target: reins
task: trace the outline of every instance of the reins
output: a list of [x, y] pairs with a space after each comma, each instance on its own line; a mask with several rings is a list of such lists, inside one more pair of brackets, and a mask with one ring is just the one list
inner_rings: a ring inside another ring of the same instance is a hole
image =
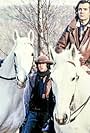
[[[80, 106], [73, 112], [71, 113], [70, 111], [70, 116], [69, 121], [65, 124], [68, 124], [70, 121], [70, 123], [74, 121], [78, 116], [84, 108], [90, 99], [90, 96], [88, 96], [88, 97], [84, 103]], [[75, 87], [74, 94], [72, 96], [71, 102], [70, 103], [70, 107], [73, 101], [74, 101], [74, 97], [76, 88], [76, 84], [75, 83]], [[76, 82], [77, 84], [77, 82], [79, 78], [79, 77], [76, 73]], [[76, 67], [74, 63], [70, 61], [67, 61], [72, 64]], [[76, 113], [77, 113], [72, 119], [71, 117]], [[75, 79], [74, 77], [72, 81]], [[70, 120], [70, 118], [71, 118], [71, 119]]]
[[[69, 121], [70, 123], [74, 121], [76, 118], [81, 112], [84, 108], [88, 102], [90, 98], [90, 96], [89, 96], [84, 103], [73, 112], [71, 113], [70, 111], [70, 116], [71, 120], [70, 118]], [[74, 94], [72, 96], [71, 102], [70, 103], [70, 107], [73, 101], [74, 101], [74, 97], [76, 88], [76, 84], [75, 83], [75, 87]], [[79, 77], [76, 73], [76, 82], [77, 84], [77, 82], [79, 78]], [[75, 63], [71, 63], [73, 62], [67, 61], [72, 64], [76, 67], [74, 64]], [[76, 113], [77, 113], [72, 119], [71, 117]]]
[[17, 78], [15, 77], [8, 78], [1, 76], [0, 76], [1, 79], [10, 80], [15, 80]]
[[[90, 100], [90, 96], [87, 98], [87, 100], [79, 107], [73, 113], [71, 113], [70, 117], [73, 116], [74, 114], [78, 112], [78, 114], [76, 116], [74, 116], [74, 118], [70, 119], [70, 122], [73, 122], [80, 113], [83, 110], [87, 103], [88, 103], [89, 100]], [[79, 111], [79, 112], [78, 111]]]

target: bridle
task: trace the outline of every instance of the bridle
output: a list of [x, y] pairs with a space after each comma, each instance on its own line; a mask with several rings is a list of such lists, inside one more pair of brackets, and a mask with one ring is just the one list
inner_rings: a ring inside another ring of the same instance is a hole
[[21, 88], [25, 87], [26, 79], [27, 81], [27, 76], [25, 77], [24, 82], [21, 82], [18, 77], [17, 74], [18, 76], [18, 72], [16, 62], [16, 54], [14, 52], [14, 66], [15, 72], [17, 83], [17, 85]]
[[[18, 83], [18, 81], [21, 82], [18, 77], [17, 74], [18, 74], [17, 69], [16, 60], [15, 62], [16, 54], [14, 52], [14, 65], [15, 75], [17, 76], [13, 77], [11, 77], [7, 78], [9, 77], [0, 76], [1, 79], [7, 80], [11, 81], [9, 80], [17, 80]], [[26, 82], [27, 78], [27, 76], [24, 81], [24, 84]]]
[[[78, 107], [75, 111], [71, 113], [71, 110], [70, 113], [70, 118], [68, 124], [70, 121], [70, 123], [74, 121], [78, 115], [79, 115], [86, 105], [90, 99], [90, 96], [88, 96], [88, 97], [84, 103]], [[71, 117], [76, 113], [77, 113], [72, 119]]]
[[[88, 96], [88, 97], [84, 103], [82, 104], [76, 109], [72, 112], [72, 111], [71, 107], [75, 97], [75, 92], [77, 88], [76, 87], [77, 82], [79, 78], [79, 76], [77, 74], [76, 72], [76, 76], [72, 79], [73, 82], [74, 78], [76, 83], [75, 84], [75, 89], [73, 94], [69, 105], [70, 113], [69, 121], [66, 123], [64, 124], [67, 124], [73, 122], [78, 116], [82, 111], [83, 110], [90, 99], [90, 96]], [[74, 63], [70, 61], [67, 62], [71, 63], [76, 67]]]
[[[10, 77], [10, 78], [2, 76], [0, 76], [1, 79], [10, 80], [14, 80], [18, 78], [16, 76], [14, 77]], [[16, 56], [14, 52], [14, 63], [15, 75], [18, 75], [17, 74], [17, 66], [15, 60], [15, 56]]]
[[[72, 106], [73, 101], [74, 103], [75, 93], [77, 88], [77, 84], [79, 77], [76, 72], [75, 78], [74, 76], [72, 79], [73, 82], [75, 79], [75, 87], [74, 92], [71, 98], [71, 100], [69, 104], [70, 114], [68, 121], [67, 121], [63, 124], [60, 123], [60, 119], [56, 118], [56, 113], [55, 115], [55, 119], [59, 125], [65, 125], [70, 123], [74, 121], [79, 115], [85, 107], [89, 100], [90, 100], [90, 96], [89, 95], [85, 102], [80, 105], [77, 109], [73, 109]], [[75, 63], [71, 61], [66, 61], [69, 63], [70, 63], [76, 67]]]

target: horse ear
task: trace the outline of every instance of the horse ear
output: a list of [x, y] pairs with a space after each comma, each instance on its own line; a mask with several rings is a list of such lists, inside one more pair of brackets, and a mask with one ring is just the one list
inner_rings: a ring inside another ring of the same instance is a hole
[[15, 30], [14, 33], [14, 40], [18, 40], [16, 39], [19, 38], [19, 35], [17, 30]]
[[33, 30], [30, 30], [28, 34], [28, 37], [31, 43], [32, 45], [34, 41], [34, 34]]
[[70, 42], [66, 47], [66, 50], [69, 50], [71, 46]]
[[54, 64], [56, 63], [56, 56], [57, 54], [52, 46], [50, 44], [49, 49], [49, 51], [50, 59], [53, 60]]
[[71, 53], [71, 56], [73, 60], [74, 60], [78, 52], [78, 51], [75, 44], [72, 44], [70, 49]]

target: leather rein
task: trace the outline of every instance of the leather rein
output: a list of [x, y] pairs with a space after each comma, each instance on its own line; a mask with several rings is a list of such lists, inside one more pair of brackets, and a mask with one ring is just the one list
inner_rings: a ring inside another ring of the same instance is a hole
[[[65, 124], [68, 124], [70, 121], [70, 123], [74, 121], [85, 107], [89, 100], [90, 100], [90, 96], [89, 95], [85, 102], [74, 111], [71, 113], [71, 108], [70, 111], [70, 116], [69, 121]], [[74, 94], [72, 96], [69, 107], [70, 109], [70, 106], [74, 100], [75, 92], [74, 90]], [[79, 77], [76, 73], [76, 82], [77, 84], [77, 82], [79, 78]], [[76, 67], [75, 63], [74, 63], [70, 61], [67, 62], [70, 63]], [[71, 117], [76, 113], [77, 113], [72, 119]], [[75, 86], [75, 91], [76, 89], [76, 85]], [[73, 80], [75, 79], [74, 77]]]

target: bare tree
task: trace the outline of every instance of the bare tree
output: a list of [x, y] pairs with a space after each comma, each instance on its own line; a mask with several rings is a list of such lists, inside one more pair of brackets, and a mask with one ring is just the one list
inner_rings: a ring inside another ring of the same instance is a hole
[[[8, 9], [6, 9], [7, 16], [20, 22], [28, 29], [32, 28], [35, 32], [36, 36], [36, 39], [38, 52], [39, 55], [41, 50], [44, 46], [47, 50], [48, 48], [49, 41], [49, 37], [50, 31], [51, 33], [54, 26], [53, 15], [54, 13], [55, 15], [55, 10], [53, 10], [53, 6], [50, 5], [52, 5], [50, 1], [50, 0], [49, 1], [45, 0], [36, 0], [38, 1], [34, 1], [33, 4], [29, 3], [28, 5], [25, 5], [24, 1], [22, 1], [23, 5], [22, 6], [18, 6], [14, 5], [13, 7], [9, 6]], [[53, 26], [49, 23], [52, 23], [49, 21], [53, 21]]]
[[[27, 30], [33, 29], [35, 34], [35, 41], [34, 45], [36, 53], [36, 56], [39, 55], [41, 50], [44, 51], [45, 54], [48, 54], [48, 46], [51, 45], [55, 46], [55, 45], [57, 41], [64, 29], [66, 25], [69, 21], [69, 20], [73, 15], [73, 9], [72, 7], [64, 6], [59, 6], [53, 5], [54, 0], [33, 0], [32, 4], [30, 0], [30, 3], [28, 5], [22, 0], [22, 4], [21, 6], [17, 6], [15, 5], [11, 7], [10, 5], [8, 8], [4, 9], [4, 15], [6, 12], [6, 16], [8, 16], [9, 20], [10, 18], [12, 22], [15, 21], [16, 27], [21, 33], [21, 35], [27, 32], [29, 31]], [[18, 21], [18, 25], [17, 23]]]

